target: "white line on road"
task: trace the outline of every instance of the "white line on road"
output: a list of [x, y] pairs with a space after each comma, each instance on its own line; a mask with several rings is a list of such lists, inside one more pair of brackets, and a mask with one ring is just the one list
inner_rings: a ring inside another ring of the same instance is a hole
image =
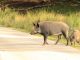
[[0, 55], [2, 60], [77, 60], [75, 59], [80, 60], [80, 54], [71, 54], [59, 52], [45, 51], [31, 51], [17, 52], [2, 52], [1, 50]]

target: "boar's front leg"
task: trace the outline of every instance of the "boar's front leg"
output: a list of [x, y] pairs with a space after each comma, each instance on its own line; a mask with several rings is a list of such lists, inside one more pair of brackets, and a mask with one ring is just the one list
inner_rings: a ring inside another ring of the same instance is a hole
[[47, 42], [47, 38], [48, 36], [47, 35], [43, 35], [44, 39], [44, 41], [43, 45], [48, 44]]

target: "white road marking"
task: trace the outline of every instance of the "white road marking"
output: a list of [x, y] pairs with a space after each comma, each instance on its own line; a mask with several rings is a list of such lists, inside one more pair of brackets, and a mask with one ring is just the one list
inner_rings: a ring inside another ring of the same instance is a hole
[[59, 52], [45, 51], [30, 51], [16, 52], [12, 52], [2, 51], [0, 52], [1, 60], [80, 60], [80, 54], [71, 54]]

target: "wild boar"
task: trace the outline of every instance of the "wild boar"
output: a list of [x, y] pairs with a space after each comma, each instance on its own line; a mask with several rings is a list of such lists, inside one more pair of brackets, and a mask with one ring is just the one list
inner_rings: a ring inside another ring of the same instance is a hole
[[61, 38], [62, 34], [66, 39], [67, 40], [67, 44], [66, 44], [67, 46], [69, 41], [68, 40], [68, 35], [69, 27], [66, 23], [62, 22], [59, 22], [47, 21], [42, 22], [38, 21], [37, 23], [33, 23], [34, 27], [33, 32], [32, 30], [31, 34], [35, 34], [39, 33], [39, 34], [43, 35], [44, 39], [44, 43], [42, 44], [48, 44], [47, 41], [47, 37], [51, 35], [57, 35], [58, 37], [58, 38], [55, 44], [57, 44]]
[[70, 41], [72, 46], [74, 42], [74, 46], [76, 41], [79, 45], [80, 43], [80, 31], [78, 30], [74, 30], [70, 36]]

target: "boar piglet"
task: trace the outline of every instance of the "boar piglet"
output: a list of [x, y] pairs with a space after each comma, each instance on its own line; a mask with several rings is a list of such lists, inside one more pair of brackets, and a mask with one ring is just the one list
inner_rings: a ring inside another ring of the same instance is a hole
[[77, 30], [74, 30], [70, 36], [70, 41], [72, 46], [74, 42], [74, 46], [76, 41], [79, 45], [80, 43], [80, 31], [76, 29]]

